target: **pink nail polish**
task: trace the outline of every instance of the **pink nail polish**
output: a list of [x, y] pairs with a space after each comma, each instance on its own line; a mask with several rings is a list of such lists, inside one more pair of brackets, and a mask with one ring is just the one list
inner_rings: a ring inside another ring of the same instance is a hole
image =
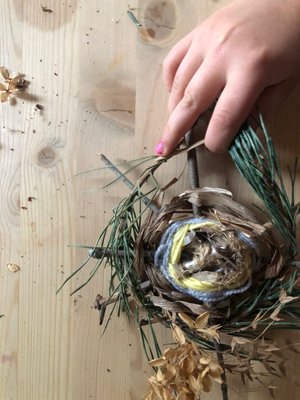
[[164, 149], [164, 145], [162, 141], [160, 141], [156, 147], [156, 148], [155, 150], [158, 155], [161, 155], [163, 153]]

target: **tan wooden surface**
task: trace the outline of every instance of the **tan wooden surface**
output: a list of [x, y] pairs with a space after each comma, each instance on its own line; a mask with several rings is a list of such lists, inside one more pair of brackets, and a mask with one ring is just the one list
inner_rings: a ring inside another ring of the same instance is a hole
[[[146, 380], [151, 371], [144, 356], [137, 328], [124, 317], [113, 317], [105, 336], [99, 328], [97, 312], [91, 308], [97, 293], [107, 293], [108, 271], [101, 270], [86, 287], [72, 297], [69, 293], [89, 277], [89, 269], [84, 269], [56, 296], [56, 290], [63, 281], [86, 257], [86, 251], [67, 246], [74, 244], [93, 245], [101, 228], [108, 221], [112, 208], [127, 191], [120, 183], [103, 191], [97, 189], [112, 178], [111, 172], [100, 170], [92, 173], [78, 174], [100, 166], [99, 153], [103, 153], [116, 162], [152, 153], [166, 119], [166, 94], [161, 81], [161, 63], [169, 48], [199, 21], [225, 3], [221, 1], [150, 1], [130, 2], [133, 11], [144, 25], [139, 31], [126, 14], [128, 2], [117, 0], [69, 1], [47, 0], [41, 4], [54, 11], [50, 14], [42, 10], [40, 0], [0, 0], [0, 63], [10, 70], [24, 73], [30, 84], [23, 99], [18, 99], [16, 106], [1, 103], [0, 144], [0, 316], [0, 361], [0, 400], [139, 400], [147, 389]], [[215, 156], [203, 151], [199, 156], [202, 184], [228, 187], [242, 200], [251, 202], [251, 191], [241, 180], [226, 157]], [[271, 126], [284, 166], [300, 151], [300, 119], [296, 93]], [[275, 381], [280, 387], [277, 399], [299, 399], [300, 392], [295, 382], [299, 369], [299, 358], [292, 355], [289, 382]], [[236, 381], [232, 381], [231, 399], [263, 400], [269, 398], [265, 391], [248, 392]], [[179, 158], [161, 171], [161, 180], [165, 181], [181, 172], [185, 162], [184, 158]], [[178, 192], [188, 187], [186, 176], [172, 190]], [[162, 343], [169, 342], [169, 337], [163, 328], [158, 330]], [[220, 399], [219, 388], [215, 388], [207, 399]], [[21, 269], [14, 273], [6, 267], [10, 263], [18, 265]], [[38, 110], [35, 104], [40, 104], [44, 110]], [[297, 334], [288, 334], [297, 341]]]

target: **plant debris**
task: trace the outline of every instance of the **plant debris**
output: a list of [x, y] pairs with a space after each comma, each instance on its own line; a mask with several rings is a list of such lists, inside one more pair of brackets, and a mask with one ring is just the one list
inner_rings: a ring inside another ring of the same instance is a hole
[[53, 10], [47, 7], [48, 6], [43, 6], [41, 3], [41, 8], [43, 12], [48, 13], [53, 13]]
[[7, 269], [11, 272], [15, 273], [19, 271], [20, 271], [20, 266], [16, 264], [12, 263], [8, 263], [7, 265]]
[[212, 357], [208, 352], [203, 350], [188, 340], [187, 341], [184, 333], [177, 325], [173, 325], [172, 328], [174, 340], [178, 343], [174, 347], [166, 349], [161, 357], [148, 362], [152, 367], [157, 368], [157, 373], [148, 380], [150, 388], [150, 392], [146, 395], [145, 400], [171, 400], [184, 399], [195, 400], [199, 399], [202, 392], [210, 392], [212, 385], [212, 381], [222, 384], [221, 375], [223, 371], [217, 360]]
[[0, 67], [0, 74], [3, 80], [0, 84], [0, 99], [2, 103], [7, 102], [11, 104], [16, 104], [16, 98], [20, 92], [25, 91], [28, 86], [29, 82], [24, 79], [24, 74], [18, 73], [19, 72], [14, 72], [10, 74], [8, 70], [4, 67]]

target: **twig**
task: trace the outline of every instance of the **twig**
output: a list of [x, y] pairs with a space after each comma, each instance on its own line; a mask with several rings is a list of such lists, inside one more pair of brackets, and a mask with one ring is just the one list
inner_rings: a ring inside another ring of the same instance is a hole
[[[131, 191], [135, 191], [136, 187], [113, 163], [109, 160], [107, 158], [104, 154], [100, 154], [100, 158], [103, 163], [124, 183]], [[151, 209], [152, 211], [157, 212], [159, 208], [151, 201], [148, 197], [141, 194], [142, 195], [141, 199], [145, 205]]]
[[[194, 148], [187, 153], [188, 165], [189, 177], [191, 189], [199, 188], [200, 183], [199, 180], [198, 168], [197, 159], [197, 153], [196, 148]], [[228, 389], [226, 376], [223, 355], [221, 350], [220, 345], [215, 339], [214, 341], [214, 345], [218, 360], [219, 363], [223, 370], [223, 373], [221, 374], [222, 384], [221, 383], [222, 399], [224, 400], [228, 400]], [[195, 142], [194, 134], [194, 130], [195, 124], [192, 129], [188, 131], [185, 137], [185, 141], [188, 148], [190, 146]], [[200, 211], [197, 205], [193, 204], [193, 213], [195, 217], [200, 216]]]
[[[194, 148], [187, 152], [188, 168], [188, 169], [190, 184], [191, 189], [194, 189], [199, 188], [199, 178], [197, 160], [197, 152], [196, 148]], [[189, 147], [192, 145], [194, 141], [194, 137], [193, 132], [194, 132], [194, 128], [192, 128], [192, 129], [188, 131], [185, 137], [186, 146]], [[195, 204], [193, 204], [192, 207], [194, 216], [199, 216], [199, 207]]]
[[[194, 189], [199, 188], [199, 178], [197, 162], [197, 152], [196, 148], [194, 148], [187, 152], [189, 176], [191, 189]], [[194, 142], [193, 127], [186, 135], [185, 140], [187, 148], [188, 147], [194, 144]]]
[[223, 355], [222, 351], [220, 347], [220, 343], [219, 343], [215, 340], [214, 339], [214, 344], [216, 353], [217, 355], [218, 361], [223, 371], [221, 374], [222, 383], [221, 384], [221, 388], [222, 396], [223, 400], [227, 400], [229, 399], [228, 394], [228, 388], [226, 375], [225, 371], [225, 367]]
[[[113, 295], [107, 298], [106, 298], [99, 294], [96, 295], [96, 298], [94, 302], [93, 308], [98, 310], [99, 312], [99, 325], [102, 325], [103, 323], [106, 311], [106, 307], [111, 304], [115, 304], [119, 299], [119, 293], [117, 293]], [[146, 290], [151, 287], [151, 284], [149, 280], [148, 280], [139, 284], [140, 289], [142, 290]], [[128, 292], [126, 294], [127, 298], [128, 297], [132, 296], [132, 293]]]
[[118, 250], [117, 253], [106, 247], [97, 247], [93, 248], [90, 248], [90, 250], [88, 252], [90, 256], [91, 257], [97, 259], [101, 259], [104, 257], [110, 257], [114, 255], [120, 257], [124, 257], [125, 252], [122, 250]]
[[131, 19], [131, 20], [136, 26], [141, 27], [142, 25], [138, 20], [131, 10], [128, 7], [127, 12], [128, 17]]

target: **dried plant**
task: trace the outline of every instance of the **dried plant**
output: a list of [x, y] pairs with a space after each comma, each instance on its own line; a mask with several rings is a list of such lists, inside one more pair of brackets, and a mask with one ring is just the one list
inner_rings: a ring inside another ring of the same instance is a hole
[[186, 336], [178, 326], [174, 324], [172, 328], [174, 339], [177, 344], [171, 348], [166, 349], [163, 353], [161, 357], [150, 361], [150, 365], [157, 369], [156, 375], [149, 379], [150, 392], [146, 395], [145, 400], [153, 400], [160, 399], [169, 400], [195, 400], [200, 399], [201, 392], [210, 392], [213, 381], [222, 383], [221, 375], [223, 371], [217, 360], [213, 358], [210, 354], [186, 339]]
[[0, 98], [1, 102], [8, 102], [13, 105], [16, 101], [16, 97], [20, 91], [24, 91], [28, 86], [28, 82], [24, 78], [24, 74], [17, 73], [15, 72], [11, 74], [9, 72], [5, 67], [0, 67], [0, 73], [3, 79], [2, 84], [0, 81]]

